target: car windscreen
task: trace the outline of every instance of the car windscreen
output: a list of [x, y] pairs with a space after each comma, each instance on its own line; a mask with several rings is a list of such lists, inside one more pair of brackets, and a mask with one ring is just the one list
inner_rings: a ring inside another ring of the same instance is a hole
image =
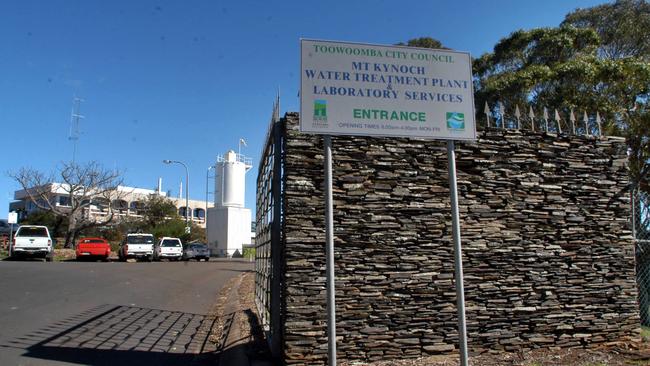
[[191, 249], [196, 250], [206, 249], [208, 248], [204, 245], [196, 244], [195, 245], [191, 245]]
[[141, 235], [143, 236], [137, 235], [133, 236], [128, 236], [127, 239], [127, 244], [153, 244], [154, 241], [153, 236], [149, 236]]
[[21, 227], [16, 234], [17, 237], [48, 237], [48, 233], [46, 228], [40, 227]]
[[181, 245], [181, 244], [178, 240], [168, 239], [164, 240], [163, 240], [161, 244], [162, 247], [180, 247]]

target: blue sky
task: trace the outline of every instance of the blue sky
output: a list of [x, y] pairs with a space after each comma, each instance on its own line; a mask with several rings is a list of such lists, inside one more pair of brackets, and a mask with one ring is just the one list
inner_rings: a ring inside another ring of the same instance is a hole
[[558, 25], [567, 13], [575, 9], [593, 6], [604, 1], [410, 1], [144, 1], [52, 1], [7, 0], [0, 2], [0, 123], [4, 143], [0, 177], [0, 218], [6, 218], [9, 204], [18, 185], [6, 173], [27, 165], [48, 173], [72, 157], [73, 143], [68, 140], [73, 96], [84, 98], [80, 112], [86, 117], [81, 121], [77, 152], [77, 161], [97, 160], [106, 167], [123, 171], [126, 185], [154, 189], [160, 176], [163, 180], [163, 189], [178, 195], [179, 182], [186, 177], [182, 166], [161, 164], [163, 159], [181, 160], [189, 166], [191, 199], [205, 199], [206, 169], [214, 163], [215, 157], [231, 149], [237, 150], [240, 137], [249, 143], [241, 152], [253, 158], [254, 168], [247, 174], [246, 206], [254, 210], [257, 165], [276, 93], [281, 90], [281, 112], [299, 110], [299, 38], [306, 38], [384, 44], [392, 44], [423, 36], [438, 38], [448, 47], [469, 52], [476, 57], [491, 50], [496, 42], [515, 30]]

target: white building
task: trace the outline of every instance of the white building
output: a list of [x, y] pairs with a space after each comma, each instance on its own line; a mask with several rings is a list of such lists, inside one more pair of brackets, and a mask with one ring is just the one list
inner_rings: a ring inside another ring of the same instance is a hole
[[[109, 207], [118, 220], [123, 217], [140, 217], [144, 209], [144, 204], [151, 195], [157, 195], [166, 197], [174, 203], [178, 210], [179, 215], [184, 218], [186, 210], [186, 200], [182, 198], [167, 197], [166, 193], [161, 191], [161, 183], [159, 179], [158, 190], [122, 186], [118, 186], [113, 199], [98, 199], [91, 201], [83, 215], [99, 218], [109, 214]], [[32, 202], [26, 190], [19, 190], [14, 193], [14, 202], [10, 202], [9, 211], [17, 211], [20, 221], [31, 213], [39, 210], [36, 204]], [[69, 205], [69, 190], [61, 183], [50, 183], [44, 187], [50, 192], [50, 202], [54, 205], [64, 208]], [[206, 200], [189, 200], [189, 213], [191, 221], [202, 227], [205, 227]], [[208, 203], [207, 208], [212, 207], [213, 203]]]
[[215, 166], [215, 176], [214, 207], [208, 209], [207, 224], [207, 239], [213, 255], [224, 257], [230, 257], [237, 254], [242, 255], [243, 245], [251, 245], [251, 210], [245, 207], [245, 175], [252, 167], [252, 160], [230, 150], [223, 156], [218, 157]]

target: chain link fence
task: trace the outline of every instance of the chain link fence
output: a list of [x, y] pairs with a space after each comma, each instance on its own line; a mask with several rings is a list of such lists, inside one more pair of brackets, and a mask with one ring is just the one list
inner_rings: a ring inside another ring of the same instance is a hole
[[632, 195], [633, 215], [633, 232], [635, 240], [636, 265], [637, 281], [638, 286], [641, 324], [644, 326], [650, 326], [650, 193], [641, 191], [634, 191]]

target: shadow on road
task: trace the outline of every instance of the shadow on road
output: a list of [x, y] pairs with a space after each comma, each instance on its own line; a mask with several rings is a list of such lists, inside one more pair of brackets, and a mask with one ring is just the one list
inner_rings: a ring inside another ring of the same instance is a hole
[[204, 315], [127, 306], [102, 305], [40, 330], [10, 341], [0, 346], [26, 350], [22, 357], [27, 357], [80, 364], [101, 365], [215, 365], [224, 352], [235, 352], [235, 349], [219, 350], [208, 340], [215, 319]]

